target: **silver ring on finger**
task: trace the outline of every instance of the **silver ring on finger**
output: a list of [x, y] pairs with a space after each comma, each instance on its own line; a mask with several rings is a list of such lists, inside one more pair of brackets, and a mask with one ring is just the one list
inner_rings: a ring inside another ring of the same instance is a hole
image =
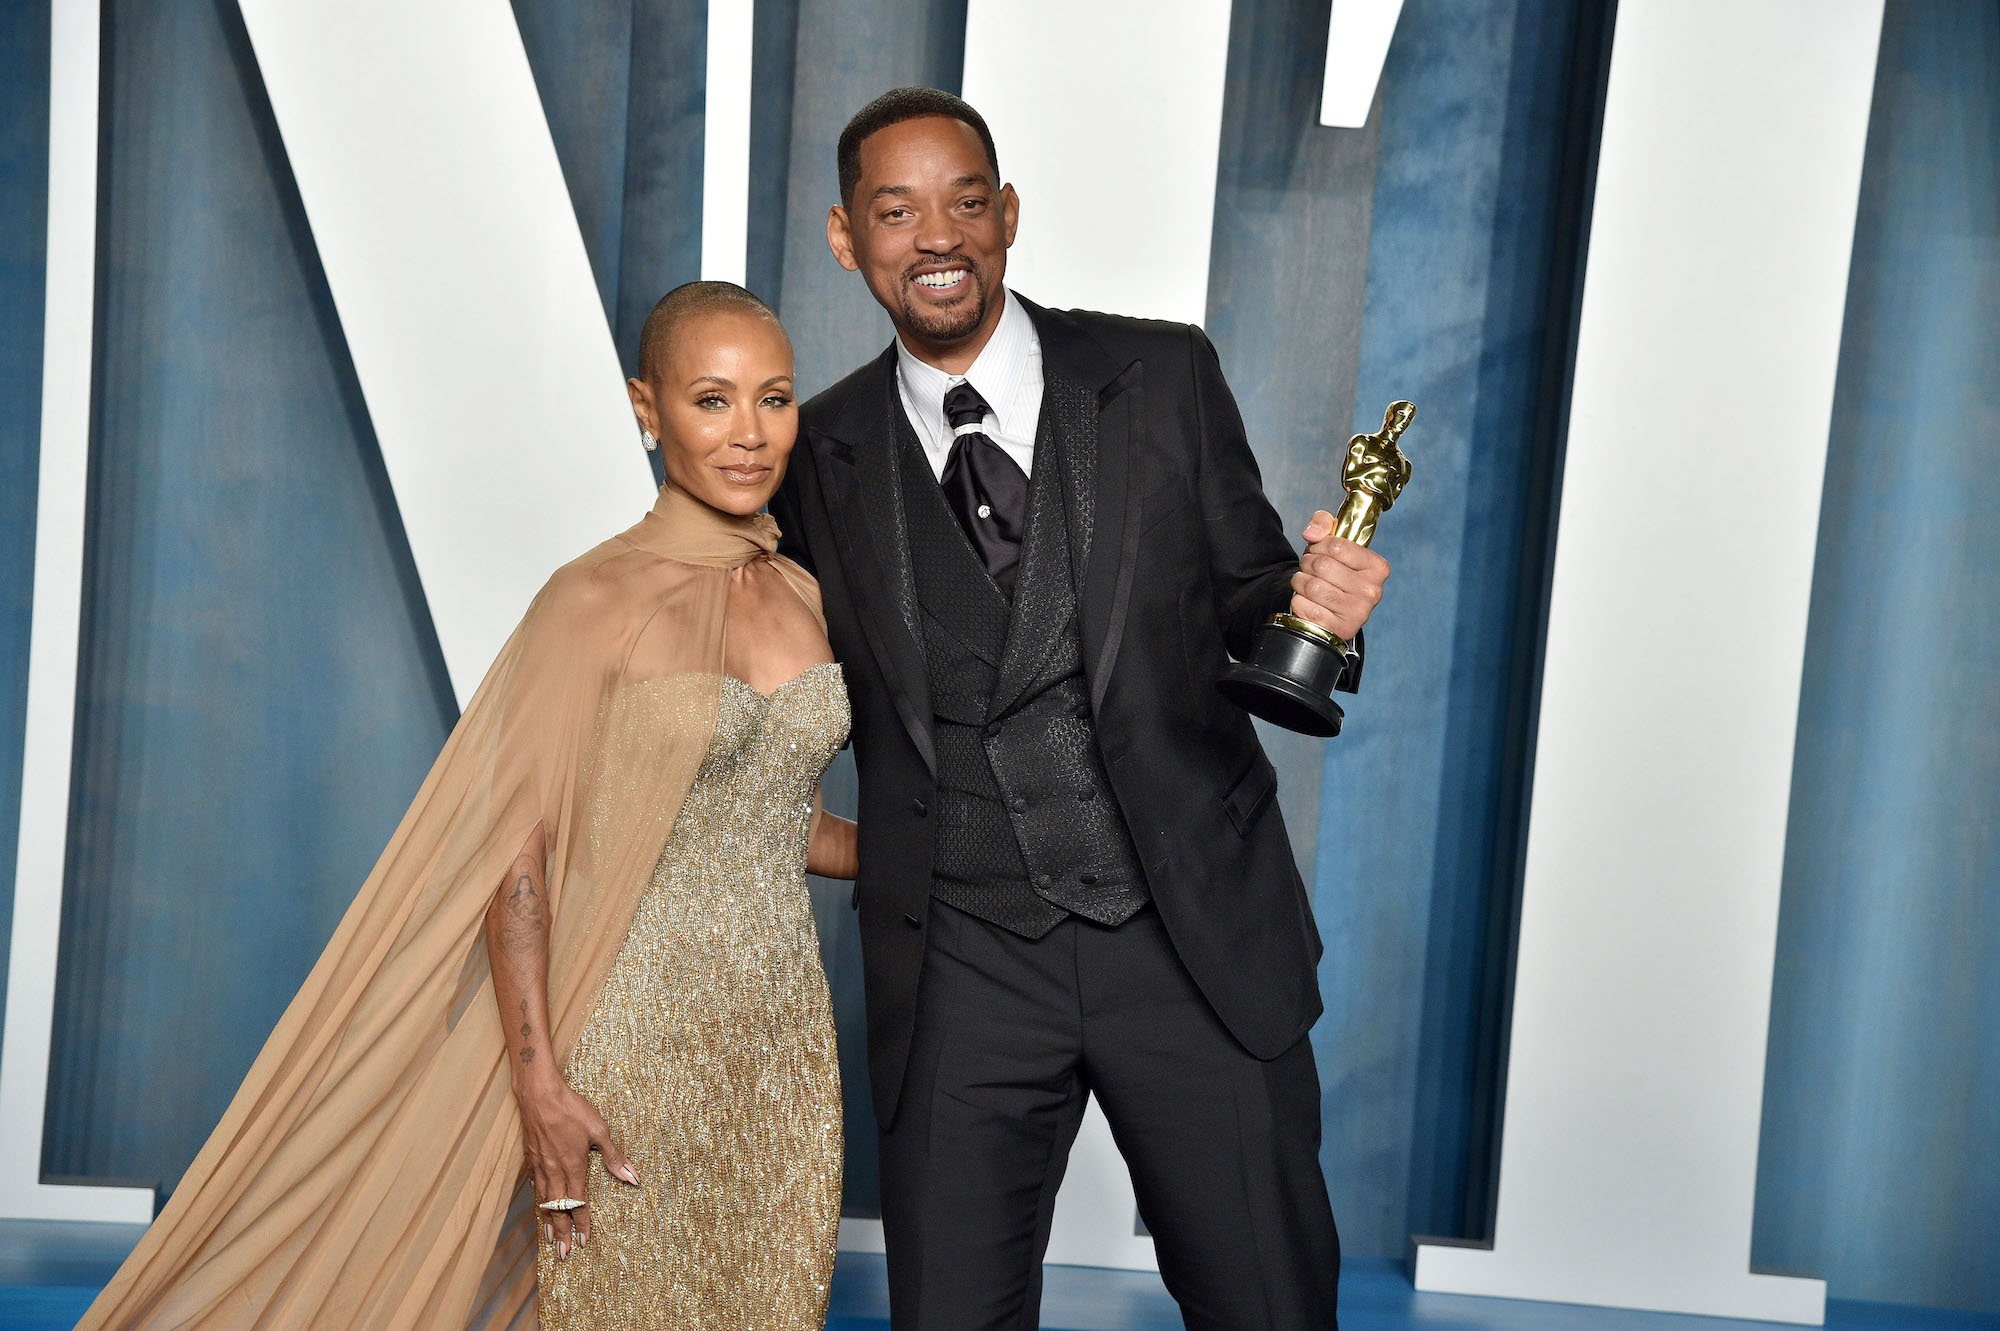
[[566, 1197], [562, 1197], [538, 1203], [538, 1208], [545, 1211], [570, 1212], [589, 1206], [587, 1201]]

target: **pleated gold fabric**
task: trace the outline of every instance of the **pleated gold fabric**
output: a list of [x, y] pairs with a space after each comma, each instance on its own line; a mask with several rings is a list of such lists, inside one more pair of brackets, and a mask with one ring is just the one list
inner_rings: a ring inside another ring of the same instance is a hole
[[[776, 551], [776, 529], [767, 517], [734, 519], [669, 487], [641, 523], [560, 569], [537, 596], [473, 698], [380, 860], [167, 1206], [80, 1324], [83, 1328], [423, 1328], [533, 1328], [535, 1249], [521, 1138], [486, 956], [483, 916], [505, 871], [539, 823], [547, 830], [551, 926], [549, 988], [555, 1052], [566, 1060], [593, 1006], [712, 738], [718, 709], [730, 570], [769, 559], [817, 613], [817, 585]], [[660, 689], [679, 693], [682, 705], [662, 711]]]
[[819, 1331], [825, 1320], [838, 1231], [843, 1139], [836, 1033], [805, 875], [818, 778], [847, 736], [850, 711], [839, 665], [815, 666], [766, 697], [736, 678], [724, 681], [714, 740], [564, 1075], [600, 1111], [645, 1184], [634, 1189], [593, 1170], [590, 1242], [561, 1261], [551, 1244], [541, 1248], [537, 1297], [542, 1331]]

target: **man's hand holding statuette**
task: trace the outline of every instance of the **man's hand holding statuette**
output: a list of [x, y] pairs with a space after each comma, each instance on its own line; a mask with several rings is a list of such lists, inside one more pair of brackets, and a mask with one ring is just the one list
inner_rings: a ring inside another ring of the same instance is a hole
[[1308, 545], [1291, 580], [1293, 594], [1289, 612], [1328, 630], [1344, 640], [1352, 641], [1379, 602], [1391, 568], [1388, 561], [1370, 549], [1333, 534], [1334, 518], [1327, 510], [1314, 512], [1303, 534]]

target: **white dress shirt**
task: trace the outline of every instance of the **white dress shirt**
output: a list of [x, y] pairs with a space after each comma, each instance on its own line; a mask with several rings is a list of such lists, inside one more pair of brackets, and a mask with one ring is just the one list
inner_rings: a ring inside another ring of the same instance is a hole
[[904, 409], [935, 475], [941, 480], [955, 436], [943, 410], [946, 393], [960, 382], [969, 382], [989, 406], [984, 423], [986, 435], [1031, 475], [1044, 383], [1039, 338], [1028, 312], [1002, 287], [1003, 311], [993, 334], [965, 375], [953, 376], [918, 359], [899, 338], [897, 348], [899, 392]]

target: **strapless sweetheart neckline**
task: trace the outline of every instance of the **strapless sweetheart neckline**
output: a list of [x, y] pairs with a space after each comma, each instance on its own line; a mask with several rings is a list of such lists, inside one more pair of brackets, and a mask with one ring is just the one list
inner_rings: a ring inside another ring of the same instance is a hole
[[738, 686], [744, 691], [765, 702], [771, 702], [789, 689], [824, 671], [838, 669], [838, 662], [824, 662], [809, 667], [799, 674], [777, 685], [768, 693], [760, 691], [746, 681], [733, 675], [724, 674], [723, 679]]

